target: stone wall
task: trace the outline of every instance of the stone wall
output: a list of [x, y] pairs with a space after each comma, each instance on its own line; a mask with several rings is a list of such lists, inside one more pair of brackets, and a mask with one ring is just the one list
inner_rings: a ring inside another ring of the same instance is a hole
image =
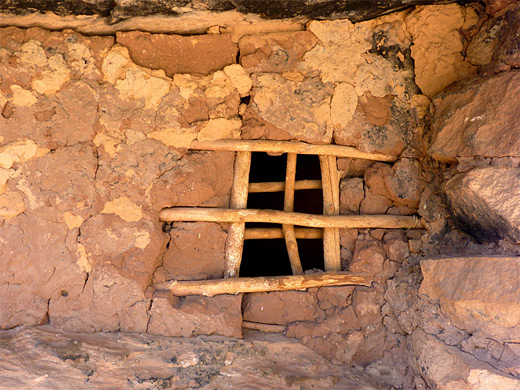
[[[518, 93], [518, 44], [500, 45], [518, 24], [518, 4], [509, 5], [491, 17], [478, 7], [452, 4], [421, 7], [354, 24], [347, 20], [299, 22], [271, 25], [268, 31], [244, 25], [211, 27], [207, 34], [188, 36], [130, 31], [107, 36], [87, 36], [71, 30], [53, 32], [38, 28], [2, 28], [0, 37], [0, 328], [45, 324], [73, 332], [142, 332], [167, 336], [220, 335], [241, 337], [241, 320], [287, 325], [287, 333], [336, 363], [357, 365], [386, 385], [406, 389], [471, 385], [472, 369], [458, 370], [468, 375], [448, 382], [453, 368], [444, 368], [445, 377], [427, 369], [436, 363], [431, 356], [464, 356], [468, 368], [476, 358], [493, 378], [512, 380], [520, 375], [514, 363], [518, 340], [476, 331], [446, 314], [445, 292], [428, 279], [419, 292], [421, 258], [454, 253], [518, 255], [518, 176], [518, 109], [512, 106]], [[228, 207], [234, 157], [232, 153], [188, 151], [191, 141], [225, 138], [292, 140], [349, 145], [364, 151], [398, 156], [396, 164], [341, 159], [341, 214], [420, 214], [427, 223], [427, 230], [350, 229], [341, 231], [342, 269], [369, 273], [376, 280], [372, 288], [334, 287], [295, 292], [209, 297], [153, 295], [151, 284], [171, 279], [195, 280], [222, 277], [227, 225], [212, 223], [159, 223], [157, 215], [162, 208], [176, 206]], [[457, 227], [473, 236], [477, 243], [450, 227], [449, 215]], [[421, 268], [427, 279], [435, 273], [426, 261]], [[459, 338], [447, 342], [446, 328]], [[512, 270], [519, 258], [511, 258]]]

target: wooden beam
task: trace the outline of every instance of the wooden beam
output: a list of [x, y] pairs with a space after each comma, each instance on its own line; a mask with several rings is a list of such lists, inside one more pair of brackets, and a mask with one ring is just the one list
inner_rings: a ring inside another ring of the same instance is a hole
[[331, 273], [327, 272], [314, 274], [264, 277], [244, 277], [213, 280], [181, 281], [174, 280], [161, 283], [154, 286], [156, 290], [167, 290], [176, 296], [198, 295], [209, 296], [213, 296], [221, 294], [232, 294], [262, 292], [279, 291], [300, 290], [314, 287], [331, 286], [357, 285], [364, 286], [372, 286], [372, 281], [367, 275], [362, 273], [341, 272]]
[[[293, 153], [287, 153], [286, 177], [285, 180], [284, 205], [284, 211], [292, 212], [294, 209], [294, 189], [297, 159], [297, 155]], [[282, 228], [290, 261], [292, 271], [293, 275], [303, 275], [303, 270], [300, 258], [294, 229], [294, 225], [288, 224], [283, 224]]]
[[287, 330], [287, 326], [280, 325], [274, 324], [269, 324], [247, 321], [243, 320], [242, 323], [242, 328], [247, 329], [257, 330], [259, 331], [266, 332], [279, 333], [284, 332]]
[[262, 140], [227, 140], [199, 141], [195, 140], [190, 144], [190, 149], [199, 150], [228, 151], [268, 152], [277, 154], [290, 153], [320, 155], [330, 155], [338, 157], [356, 158], [380, 161], [387, 161], [392, 162], [397, 160], [396, 156], [362, 152], [352, 147], [332, 144], [318, 145], [301, 142], [284, 141]]
[[416, 216], [378, 215], [321, 215], [273, 210], [244, 209], [201, 208], [181, 207], [163, 209], [159, 213], [159, 219], [163, 222], [185, 221], [188, 222], [218, 222], [222, 223], [243, 222], [258, 222], [284, 224], [290, 224], [299, 226], [319, 228], [331, 227], [344, 228], [406, 228], [410, 229], [414, 228], [423, 227], [422, 221]]
[[[249, 183], [249, 187], [248, 192], [251, 193], [281, 192], [285, 192], [285, 182], [260, 182], [256, 183]], [[322, 189], [322, 180], [300, 180], [295, 182], [294, 187], [295, 190]]]
[[[260, 239], [283, 239], [284, 235], [282, 229], [278, 228], [250, 228], [245, 230], [244, 237], [245, 240]], [[317, 228], [295, 228], [294, 230], [296, 239], [323, 239], [323, 229]]]
[[[324, 215], [339, 215], [339, 173], [337, 169], [336, 156], [319, 156], [320, 162], [323, 186], [323, 209]], [[325, 228], [323, 236], [324, 256], [324, 265], [326, 271], [341, 271], [340, 245], [339, 228]]]
[[[230, 204], [231, 209], [245, 209], [247, 206], [248, 190], [249, 174], [251, 162], [251, 152], [237, 152], [235, 157], [234, 172], [234, 178], [231, 195]], [[245, 223], [239, 221], [230, 224], [228, 228], [228, 235], [226, 243], [225, 258], [226, 266], [225, 273], [225, 277], [231, 277], [238, 276], [240, 268], [242, 256], [244, 240]]]

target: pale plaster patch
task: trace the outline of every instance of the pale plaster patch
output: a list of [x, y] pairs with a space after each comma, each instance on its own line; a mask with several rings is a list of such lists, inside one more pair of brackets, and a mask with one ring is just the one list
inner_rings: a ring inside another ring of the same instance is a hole
[[68, 227], [69, 231], [75, 228], [79, 228], [84, 221], [84, 219], [80, 216], [75, 215], [68, 211], [67, 211], [63, 213], [63, 218]]
[[98, 133], [94, 139], [93, 141], [96, 146], [98, 147], [103, 146], [104, 150], [111, 156], [109, 157], [114, 157], [117, 152], [117, 146], [122, 142], [119, 140], [111, 137], [103, 133]]
[[230, 80], [232, 85], [236, 88], [239, 93], [241, 97], [247, 96], [252, 87], [252, 81], [249, 75], [241, 65], [237, 64], [231, 64], [233, 65], [226, 66], [223, 70]]
[[236, 139], [240, 138], [240, 130], [242, 125], [242, 121], [238, 118], [232, 119], [218, 118], [209, 120], [200, 130], [197, 137], [198, 141], [208, 141], [222, 139]]
[[5, 193], [0, 196], [0, 218], [12, 218], [20, 214], [25, 211], [25, 205], [24, 198], [22, 194], [16, 191], [16, 192], [9, 194]]
[[205, 84], [206, 86], [204, 93], [208, 99], [214, 98], [219, 99], [223, 99], [233, 93], [234, 87], [229, 77], [222, 71], [217, 71], [209, 78], [204, 78], [200, 80], [201, 84]]
[[101, 213], [108, 214], [115, 214], [124, 220], [128, 222], [134, 222], [139, 221], [142, 217], [142, 209], [126, 197], [121, 197], [111, 201], [105, 203], [104, 207]]
[[153, 132], [147, 135], [150, 139], [155, 139], [164, 143], [165, 145], [180, 148], [189, 148], [193, 140], [197, 138], [198, 131], [196, 127], [189, 128], [185, 128], [175, 127], [177, 128], [172, 128]]
[[41, 46], [40, 42], [34, 40], [30, 40], [22, 45], [20, 52], [16, 54], [22, 62], [29, 64], [33, 64], [37, 66], [45, 66], [47, 62], [47, 57], [44, 50]]
[[149, 232], [136, 232], [135, 234], [134, 232], [135, 242], [134, 244], [137, 248], [144, 249], [149, 245], [151, 241]]
[[315, 47], [304, 55], [303, 69], [313, 71], [320, 70], [322, 82], [342, 82], [349, 83], [355, 87], [358, 97], [369, 91], [374, 96], [383, 97], [390, 93], [404, 98], [407, 84], [413, 77], [413, 72], [409, 70], [396, 70], [393, 63], [381, 56], [370, 52], [372, 48], [372, 36], [376, 27], [386, 25], [385, 29], [392, 30], [391, 42], [385, 44], [398, 44], [406, 47], [410, 43], [406, 29], [403, 13], [395, 13], [372, 20], [353, 24], [349, 20], [323, 21], [313, 21], [309, 23], [308, 29], [317, 36], [320, 41]]
[[82, 244], [78, 242], [77, 245], [77, 249], [76, 253], [78, 257], [76, 261], [76, 265], [79, 267], [80, 271], [90, 273], [91, 271], [91, 265], [89, 261], [86, 249], [86, 247]]
[[337, 127], [345, 127], [351, 120], [357, 107], [358, 97], [354, 88], [350, 83], [340, 83], [336, 85], [331, 102], [331, 116], [333, 125]]
[[[10, 143], [0, 148], [0, 168], [8, 169], [12, 167], [14, 163], [23, 162], [27, 161], [34, 157], [40, 156], [43, 154], [38, 153], [40, 149], [34, 141], [28, 139], [23, 141], [21, 140]], [[44, 152], [49, 150], [48, 149], [44, 149], [40, 152]]]
[[32, 191], [31, 187], [24, 176], [18, 182], [16, 186], [16, 188], [25, 194], [26, 198], [29, 202], [30, 208], [31, 209], [33, 210], [43, 206], [44, 205], [42, 201], [37, 198]]
[[6, 169], [0, 168], [0, 195], [4, 193], [5, 193], [7, 182], [9, 179], [16, 172], [12, 169]]
[[52, 95], [59, 91], [64, 84], [71, 78], [71, 72], [61, 54], [55, 54], [49, 58], [44, 71], [37, 78], [32, 81], [31, 86], [34, 90], [41, 94]]
[[188, 74], [175, 74], [173, 78], [173, 82], [179, 89], [180, 96], [184, 99], [188, 99], [193, 93], [199, 84], [196, 79], [192, 76]]
[[36, 95], [29, 90], [25, 89], [20, 86], [16, 84], [12, 84], [10, 87], [13, 93], [11, 100], [11, 102], [17, 106], [31, 106], [36, 103], [38, 99], [37, 99]]

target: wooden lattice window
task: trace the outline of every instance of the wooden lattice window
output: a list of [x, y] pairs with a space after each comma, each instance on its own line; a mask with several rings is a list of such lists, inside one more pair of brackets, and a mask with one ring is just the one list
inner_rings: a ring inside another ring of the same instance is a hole
[[[339, 228], [415, 228], [421, 223], [416, 216], [373, 215], [339, 215], [339, 175], [336, 162], [337, 157], [359, 158], [380, 161], [395, 161], [395, 157], [385, 155], [361, 152], [351, 147], [336, 145], [313, 145], [299, 142], [256, 140], [217, 140], [219, 141], [192, 142], [191, 150], [235, 151], [234, 177], [229, 209], [215, 208], [179, 207], [163, 209], [159, 216], [160, 220], [166, 222], [180, 221], [229, 223], [225, 255], [226, 263], [225, 278], [252, 279], [255, 278], [238, 278], [243, 251], [244, 239], [269, 239], [275, 237], [284, 237], [293, 275], [304, 275], [298, 251], [297, 238], [323, 237], [325, 279], [330, 278], [330, 283], [321, 283], [318, 285], [360, 284], [369, 285], [370, 281], [361, 275], [341, 273], [340, 243]], [[257, 183], [249, 183], [249, 176], [252, 152], [265, 152], [275, 154], [287, 153], [287, 164], [285, 182]], [[294, 212], [294, 190], [311, 189], [322, 188], [323, 194], [323, 214], [319, 215]], [[284, 210], [247, 209], [248, 192], [267, 192], [284, 190]], [[309, 180], [295, 181], [297, 154], [319, 155], [322, 181]], [[187, 287], [188, 293], [197, 293], [197, 286], [223, 284], [215, 281], [201, 281], [197, 282], [183, 282]], [[245, 229], [245, 222], [279, 223], [282, 228], [265, 228]], [[320, 276], [314, 277], [284, 278], [284, 283], [291, 279], [295, 282], [291, 288], [312, 287], [305, 284], [307, 280], [324, 278]], [[265, 289], [250, 288], [243, 291], [238, 287], [231, 292], [266, 291], [270, 289], [266, 284]], [[262, 278], [262, 283], [267, 284], [279, 280], [280, 277]], [[237, 286], [251, 282], [249, 281], [234, 281]], [[207, 295], [212, 295], [221, 290], [215, 289], [213, 293], [198, 292]], [[175, 281], [167, 286], [179, 284]]]

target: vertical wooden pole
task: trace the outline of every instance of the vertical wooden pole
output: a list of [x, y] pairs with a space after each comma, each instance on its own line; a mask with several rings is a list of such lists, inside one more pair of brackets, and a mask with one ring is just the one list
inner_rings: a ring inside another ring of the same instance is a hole
[[[284, 204], [284, 211], [294, 211], [294, 198], [295, 176], [296, 170], [297, 154], [293, 153], [288, 153], [287, 156], [286, 177], [285, 181]], [[300, 258], [295, 234], [294, 225], [283, 224], [282, 228], [291, 265], [292, 271], [294, 275], [303, 275], [303, 271]]]
[[[320, 160], [322, 179], [324, 206], [324, 215], [339, 215], [339, 173], [337, 169], [336, 156], [319, 156]], [[325, 271], [341, 271], [340, 245], [339, 228], [325, 228], [323, 236], [324, 248], [324, 255]]]
[[[234, 167], [234, 178], [231, 195], [230, 204], [230, 209], [245, 209], [247, 206], [249, 176], [251, 161], [251, 152], [236, 152]], [[238, 277], [241, 263], [244, 240], [245, 223], [241, 222], [229, 223], [225, 257], [226, 264], [225, 277]]]

